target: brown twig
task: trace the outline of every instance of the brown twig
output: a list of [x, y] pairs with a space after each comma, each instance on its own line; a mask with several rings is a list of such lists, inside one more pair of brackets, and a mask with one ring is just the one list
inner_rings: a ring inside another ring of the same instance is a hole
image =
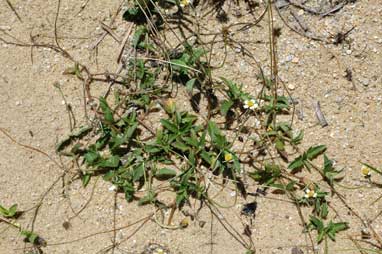
[[16, 16], [20, 22], [23, 22], [21, 18], [14, 7], [13, 7], [12, 3], [8, 0], [5, 0], [8, 5], [13, 12]]

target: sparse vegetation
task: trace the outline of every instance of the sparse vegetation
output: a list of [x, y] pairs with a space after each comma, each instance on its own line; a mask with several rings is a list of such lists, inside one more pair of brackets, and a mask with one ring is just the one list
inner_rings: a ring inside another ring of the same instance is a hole
[[[211, 36], [197, 20], [201, 15], [201, 5], [206, 6], [223, 21], [229, 18], [222, 8], [224, 1], [203, 2], [193, 1], [172, 1], [141, 0], [128, 2], [123, 17], [133, 28], [132, 39], [122, 53], [121, 63], [126, 67], [122, 73], [105, 73], [105, 80], [92, 73], [82, 64], [76, 61], [58, 45], [52, 46], [73, 61], [73, 66], [68, 67], [64, 74], [73, 76], [84, 83], [86, 125], [78, 127], [72, 113], [67, 106], [72, 132], [55, 146], [57, 154], [70, 160], [75, 166], [75, 177], [79, 177], [86, 188], [93, 179], [101, 177], [113, 185], [113, 190], [124, 196], [127, 202], [136, 202], [140, 205], [151, 205], [155, 211], [150, 218], [162, 228], [179, 229], [189, 226], [187, 221], [174, 222], [174, 212], [193, 219], [199, 214], [185, 215], [184, 208], [199, 203], [201, 208], [210, 209], [213, 214], [225, 207], [211, 189], [233, 189], [235, 197], [245, 199], [257, 187], [257, 196], [271, 192], [287, 198], [295, 205], [301, 220], [302, 229], [310, 240], [310, 250], [317, 251], [316, 246], [324, 242], [326, 253], [330, 253], [327, 240], [335, 241], [349, 226], [333, 208], [328, 197], [336, 196], [336, 202], [341, 202], [351, 214], [359, 219], [367, 231], [374, 232], [371, 223], [367, 223], [348, 203], [339, 191], [344, 174], [326, 154], [327, 146], [319, 144], [303, 149], [304, 132], [295, 129], [293, 123], [295, 114], [293, 96], [279, 77], [277, 54], [279, 28], [274, 25], [274, 12], [280, 10], [273, 1], [246, 1], [248, 9], [261, 8], [261, 15], [253, 24], [231, 24], [218, 34], [214, 34], [211, 42], [206, 42]], [[269, 64], [256, 61], [258, 72], [253, 74], [253, 81], [247, 85], [223, 76], [219, 70], [226, 68], [226, 56], [221, 59], [214, 59], [213, 51], [218, 42], [217, 37], [221, 36], [225, 54], [234, 47], [240, 46], [241, 54], [254, 58], [249, 50], [230, 36], [234, 26], [240, 25], [242, 30], [256, 24], [262, 19], [269, 28]], [[243, 253], [257, 253], [250, 226], [246, 224], [244, 236], [226, 226], [229, 233], [243, 245]], [[48, 244], [34, 232], [17, 227], [26, 240], [39, 250]], [[90, 86], [91, 82], [103, 82], [111, 84], [106, 94], [97, 98], [92, 97]], [[7, 208], [0, 206], [0, 214], [6, 222], [17, 214], [17, 204]], [[256, 217], [256, 202], [243, 206], [242, 214], [251, 218]], [[367, 178], [373, 173], [382, 174], [378, 169], [364, 163], [361, 174]], [[300, 33], [311, 39], [330, 41], [311, 34]], [[372, 239], [381, 244], [378, 233], [371, 233]], [[170, 42], [169, 35], [178, 39], [175, 44]], [[363, 253], [369, 253], [356, 245], [355, 249]], [[65, 99], [59, 84], [54, 84]], [[328, 15], [326, 12], [312, 13], [316, 15]], [[302, 9], [297, 3], [285, 1]], [[308, 217], [300, 210], [309, 211]]]

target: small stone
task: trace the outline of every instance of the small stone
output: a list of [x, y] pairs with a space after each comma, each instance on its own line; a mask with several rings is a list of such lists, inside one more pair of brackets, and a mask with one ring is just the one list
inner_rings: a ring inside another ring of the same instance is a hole
[[301, 9], [296, 13], [300, 16], [304, 15], [304, 11], [305, 10]]
[[346, 54], [349, 55], [351, 55], [352, 52], [349, 48], [347, 51], [346, 49]]
[[299, 58], [298, 57], [294, 57], [292, 60], [292, 63], [299, 63]]
[[291, 84], [287, 84], [289, 85], [287, 86], [289, 90], [294, 90], [295, 89], [295, 85]]
[[61, 104], [64, 105], [66, 104], [64, 100], [62, 100]]
[[292, 254], [303, 254], [304, 253], [301, 249], [297, 247], [293, 247], [291, 251]]
[[9, 31], [12, 29], [10, 26], [0, 26], [0, 30]]
[[294, 56], [293, 55], [289, 55], [285, 58], [285, 62], [289, 62], [293, 60], [294, 58]]
[[368, 86], [369, 85], [369, 81], [365, 78], [360, 78], [359, 81], [363, 84], [361, 85]]
[[16, 101], [15, 105], [16, 103], [16, 106], [18, 106], [22, 105], [22, 101]]

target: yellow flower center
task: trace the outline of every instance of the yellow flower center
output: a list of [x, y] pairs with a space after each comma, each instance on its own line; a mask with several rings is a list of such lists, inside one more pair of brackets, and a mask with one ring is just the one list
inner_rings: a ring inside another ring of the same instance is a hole
[[311, 190], [307, 191], [306, 195], [307, 193], [307, 197], [311, 198], [314, 197], [315, 192], [313, 191], [315, 190]]
[[181, 6], [185, 6], [184, 7], [189, 5], [190, 1], [188, 0], [181, 0], [180, 3]]
[[165, 254], [165, 251], [163, 249], [159, 248], [157, 248], [154, 252], [154, 254]]
[[248, 101], [247, 102], [247, 106], [249, 107], [253, 107], [255, 105], [254, 101], [250, 100]]
[[228, 162], [232, 161], [233, 157], [232, 154], [228, 153], [227, 152], [224, 156], [225, 161]]
[[362, 175], [366, 176], [370, 176], [371, 172], [370, 173], [370, 168], [366, 166], [363, 166], [361, 169], [361, 171]]

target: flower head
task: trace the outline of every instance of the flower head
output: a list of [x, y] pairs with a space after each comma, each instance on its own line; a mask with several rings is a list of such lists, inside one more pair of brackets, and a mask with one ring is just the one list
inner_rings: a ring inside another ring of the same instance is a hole
[[305, 193], [304, 197], [308, 199], [311, 198], [316, 198], [317, 196], [317, 194], [314, 189], [307, 188], [305, 191]]
[[361, 174], [365, 177], [370, 177], [371, 175], [371, 171], [369, 167], [365, 165], [363, 165], [361, 169]]
[[225, 152], [224, 158], [225, 162], [231, 162], [233, 159], [233, 155], [232, 154], [227, 152], [226, 154]]
[[180, 7], [183, 8], [187, 7], [188, 5], [192, 4], [192, 1], [190, 0], [180, 0]]
[[253, 110], [257, 109], [259, 106], [258, 102], [254, 99], [249, 99], [251, 100], [245, 100], [244, 103], [244, 109], [248, 109]]
[[160, 247], [156, 248], [153, 252], [153, 254], [166, 254], [167, 252], [161, 248]]

